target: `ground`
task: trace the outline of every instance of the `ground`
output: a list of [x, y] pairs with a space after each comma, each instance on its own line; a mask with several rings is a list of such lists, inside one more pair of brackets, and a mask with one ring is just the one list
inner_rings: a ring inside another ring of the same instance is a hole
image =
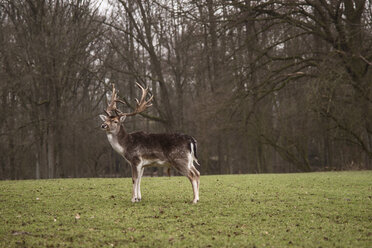
[[131, 203], [131, 178], [103, 179], [68, 179], [48, 180], [0, 181], [0, 247], [194, 247], [372, 247], [372, 170], [359, 172], [340, 172], [289, 174], [235, 175], [201, 176], [200, 203], [191, 205], [192, 195], [191, 183], [184, 177], [142, 178], [142, 194], [143, 200], [139, 203]]

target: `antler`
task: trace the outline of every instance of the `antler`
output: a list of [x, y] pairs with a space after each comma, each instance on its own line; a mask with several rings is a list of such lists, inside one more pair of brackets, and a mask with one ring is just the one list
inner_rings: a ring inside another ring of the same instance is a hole
[[125, 104], [127, 104], [125, 102], [117, 98], [117, 92], [114, 84], [112, 84], [113, 90], [112, 88], [112, 93], [111, 100], [107, 107], [104, 111], [109, 117], [112, 116], [111, 112], [114, 111], [117, 116], [132, 116], [142, 112], [148, 107], [152, 106], [151, 102], [153, 98], [153, 96], [151, 96], [146, 102], [146, 97], [148, 93], [148, 87], [144, 88], [140, 85], [141, 84], [136, 83], [139, 88], [141, 89], [142, 93], [142, 95], [140, 101], [137, 100], [139, 99], [135, 99], [137, 103], [137, 105], [134, 111], [130, 113], [124, 113], [117, 109], [116, 103], [119, 102]]
[[112, 84], [112, 93], [110, 102], [107, 107], [104, 111], [109, 117], [112, 116], [112, 111], [115, 111], [115, 114], [117, 109], [116, 103], [117, 97], [117, 92], [115, 88], [115, 86], [116, 85]]
[[[142, 95], [140, 101], [137, 100], [139, 99], [135, 99], [137, 103], [137, 105], [134, 111], [130, 113], [121, 113], [122, 115], [131, 116], [138, 114], [142, 112], [148, 107], [152, 106], [151, 102], [153, 98], [153, 94], [146, 102], [146, 97], [148, 93], [148, 87], [144, 88], [138, 83], [136, 83], [139, 88], [141, 89], [142, 93]], [[124, 103], [124, 102], [120, 100], [116, 100], [116, 102], [119, 102]]]

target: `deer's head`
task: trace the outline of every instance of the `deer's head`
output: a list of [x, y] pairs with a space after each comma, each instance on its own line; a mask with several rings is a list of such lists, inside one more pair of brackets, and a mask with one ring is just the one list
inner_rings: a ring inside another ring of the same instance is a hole
[[112, 134], [116, 134], [119, 132], [121, 124], [123, 123], [127, 116], [132, 116], [142, 112], [148, 107], [149, 107], [153, 104], [150, 103], [154, 97], [152, 96], [146, 101], [146, 97], [148, 93], [148, 87], [144, 88], [139, 84], [137, 82], [137, 86], [142, 90], [142, 96], [139, 102], [136, 98], [137, 105], [133, 112], [128, 113], [124, 113], [118, 109], [116, 104], [117, 102], [125, 104], [125, 102], [119, 99], [118, 99], [116, 90], [114, 84], [112, 85], [113, 87], [112, 93], [111, 100], [107, 107], [104, 111], [106, 115], [100, 115], [101, 120], [102, 118], [103, 123], [100, 127], [107, 132]]
[[125, 116], [120, 116], [122, 117], [116, 116], [110, 116], [100, 115], [100, 119], [101, 118], [103, 122], [101, 126], [101, 128], [109, 133], [116, 134], [118, 133], [120, 129], [120, 125], [124, 122], [125, 118]]

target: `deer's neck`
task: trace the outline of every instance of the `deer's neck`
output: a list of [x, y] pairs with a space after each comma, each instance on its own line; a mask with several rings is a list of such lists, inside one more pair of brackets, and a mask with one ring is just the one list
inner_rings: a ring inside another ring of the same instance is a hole
[[125, 151], [124, 141], [125, 137], [127, 134], [123, 126], [121, 124], [119, 132], [117, 134], [113, 134], [109, 133], [107, 135], [109, 141], [114, 150], [120, 154], [123, 155]]

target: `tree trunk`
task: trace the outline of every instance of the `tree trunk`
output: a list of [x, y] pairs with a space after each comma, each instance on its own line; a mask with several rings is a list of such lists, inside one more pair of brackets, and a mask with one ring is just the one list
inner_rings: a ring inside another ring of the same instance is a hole
[[43, 133], [40, 142], [41, 142], [40, 147], [40, 156], [38, 156], [42, 159], [40, 159], [42, 171], [41, 176], [41, 178], [46, 179], [48, 178], [48, 164], [47, 153], [48, 155], [47, 148], [47, 138], [45, 133]]
[[35, 157], [35, 163], [36, 161], [35, 168], [35, 179], [40, 179], [40, 167], [39, 154], [40, 153], [36, 152]]
[[48, 172], [48, 177], [49, 179], [54, 178], [55, 168], [55, 143], [54, 145], [55, 138], [54, 133], [54, 129], [50, 127], [47, 134], [48, 138], [47, 142], [47, 148]]

